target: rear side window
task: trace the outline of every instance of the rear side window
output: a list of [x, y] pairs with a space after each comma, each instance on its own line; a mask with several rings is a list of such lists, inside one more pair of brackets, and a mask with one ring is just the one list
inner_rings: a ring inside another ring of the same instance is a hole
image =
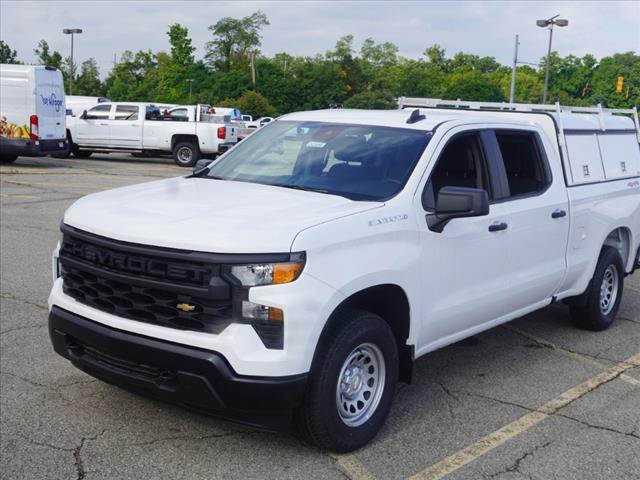
[[138, 120], [138, 115], [139, 107], [134, 105], [116, 105], [115, 120]]
[[99, 105], [92, 108], [87, 111], [86, 119], [94, 119], [92, 120], [101, 119], [108, 119], [111, 109], [111, 105]]
[[496, 131], [496, 136], [504, 164], [511, 197], [535, 194], [546, 189], [550, 181], [550, 176], [542, 158], [535, 133], [529, 132], [506, 132]]

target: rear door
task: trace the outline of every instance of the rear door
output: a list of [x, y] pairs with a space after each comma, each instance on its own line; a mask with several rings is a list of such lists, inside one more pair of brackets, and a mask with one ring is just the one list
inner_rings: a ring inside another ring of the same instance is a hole
[[59, 70], [46, 68], [35, 68], [35, 75], [36, 113], [38, 117], [38, 134], [41, 139], [46, 140], [62, 139], [66, 138], [65, 109], [65, 100], [63, 80], [62, 74]]
[[508, 187], [508, 196], [502, 200], [509, 212], [510, 222], [508, 230], [509, 238], [509, 255], [512, 272], [510, 276], [508, 294], [503, 297], [511, 311], [528, 308], [550, 299], [561, 283], [566, 271], [566, 253], [570, 224], [568, 197], [560, 162], [545, 137], [533, 127], [529, 128], [516, 129], [494, 129], [504, 169], [502, 173]]
[[116, 104], [113, 119], [108, 122], [110, 125], [110, 143], [113, 148], [123, 148], [138, 149], [142, 148], [143, 123], [140, 105], [120, 104]]
[[86, 118], [77, 118], [76, 121], [74, 143], [83, 146], [101, 146], [110, 147], [110, 126], [109, 121], [112, 104], [106, 103], [95, 105], [87, 111]]

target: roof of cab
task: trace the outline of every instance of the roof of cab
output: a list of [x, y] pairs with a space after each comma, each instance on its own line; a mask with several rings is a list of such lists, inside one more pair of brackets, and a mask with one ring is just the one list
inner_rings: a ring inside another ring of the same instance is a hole
[[[415, 109], [408, 108], [403, 110], [371, 110], [349, 109], [331, 109], [311, 111], [296, 112], [284, 115], [279, 120], [303, 121], [337, 123], [393, 127], [427, 131], [431, 131], [441, 123], [458, 120], [469, 120], [470, 116], [463, 111], [446, 109], [420, 109], [420, 114], [425, 116], [424, 120], [419, 120], [414, 123], [406, 123]], [[494, 116], [479, 117], [474, 115], [472, 123], [503, 123], [504, 117], [499, 120]], [[526, 122], [510, 117], [508, 123], [519, 124], [526, 124]]]

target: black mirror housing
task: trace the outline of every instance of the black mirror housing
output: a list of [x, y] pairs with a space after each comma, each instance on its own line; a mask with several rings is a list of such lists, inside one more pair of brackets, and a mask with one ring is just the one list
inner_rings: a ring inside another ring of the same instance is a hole
[[212, 159], [201, 159], [196, 162], [196, 163], [193, 168], [193, 174], [196, 175], [208, 167], [208, 165], [212, 163]]
[[87, 119], [87, 110], [84, 110], [80, 116], [79, 118], [85, 120]]
[[430, 230], [437, 232], [441, 232], [449, 221], [455, 218], [459, 218], [483, 216], [489, 214], [489, 201], [487, 191], [483, 189], [462, 187], [447, 186], [440, 189], [436, 204], [435, 213], [427, 216], [427, 223]]

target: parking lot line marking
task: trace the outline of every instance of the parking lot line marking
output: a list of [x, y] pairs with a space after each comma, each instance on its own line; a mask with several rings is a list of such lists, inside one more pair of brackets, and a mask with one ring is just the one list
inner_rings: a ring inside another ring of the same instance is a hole
[[371, 474], [361, 462], [352, 454], [336, 454], [330, 453], [330, 455], [345, 472], [349, 474], [349, 477], [355, 480], [372, 480], [376, 477]]
[[[580, 353], [567, 350], [546, 339], [542, 338], [510, 325], [503, 325], [504, 328], [511, 330], [542, 345], [571, 357], [578, 361], [591, 366], [594, 366], [603, 370], [607, 369], [608, 365], [602, 363], [590, 357]], [[640, 386], [640, 382], [634, 378], [624, 374], [622, 374], [619, 379], [636, 386]]]
[[636, 287], [630, 285], [626, 285], [624, 288], [635, 292], [638, 293], [640, 293], [640, 288], [636, 288]]
[[640, 352], [591, 378], [575, 386], [533, 411], [524, 415], [511, 423], [481, 438], [475, 442], [410, 477], [409, 480], [438, 480], [454, 472], [527, 430], [556, 413], [568, 405], [597, 388], [601, 385], [621, 376], [626, 370], [640, 365]]

